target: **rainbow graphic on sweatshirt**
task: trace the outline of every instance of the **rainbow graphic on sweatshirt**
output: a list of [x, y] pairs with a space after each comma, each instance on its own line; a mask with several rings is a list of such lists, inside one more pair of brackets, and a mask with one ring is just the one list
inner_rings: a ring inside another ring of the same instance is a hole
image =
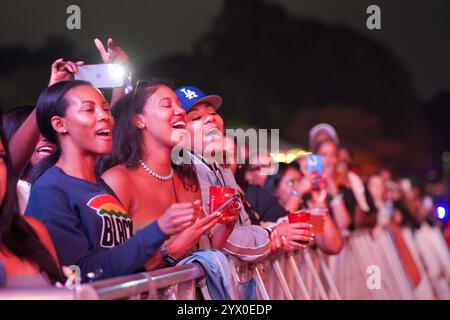
[[123, 205], [114, 197], [109, 194], [105, 194], [101, 195], [98, 195], [90, 199], [86, 205], [95, 210], [98, 215], [102, 218], [103, 225], [102, 226], [102, 233], [100, 241], [100, 246], [107, 248], [112, 248], [128, 240], [133, 235], [133, 226], [132, 221]]

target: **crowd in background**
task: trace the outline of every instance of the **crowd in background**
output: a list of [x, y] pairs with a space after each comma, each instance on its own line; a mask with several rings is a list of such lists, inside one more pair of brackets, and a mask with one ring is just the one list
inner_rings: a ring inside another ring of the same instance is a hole
[[[110, 102], [90, 83], [72, 79], [82, 64], [58, 59], [52, 65], [49, 87], [43, 91], [35, 106], [18, 107], [3, 115], [2, 136], [0, 147], [0, 261], [7, 276], [43, 275], [52, 284], [65, 284], [64, 266], [75, 265], [80, 266], [82, 282], [113, 277], [196, 261], [201, 263], [205, 270], [214, 270], [213, 263], [222, 265], [231, 259], [254, 263], [283, 251], [300, 250], [312, 245], [330, 255], [340, 253], [348, 233], [356, 229], [371, 228], [375, 237], [380, 228], [400, 226], [419, 228], [422, 223], [436, 224], [434, 201], [407, 178], [397, 179], [387, 168], [380, 168], [376, 174], [365, 176], [360, 173], [349, 148], [343, 146], [335, 129], [327, 123], [320, 123], [310, 129], [309, 151], [321, 157], [323, 170], [319, 172], [308, 170], [306, 155], [290, 163], [279, 163], [277, 171], [269, 176], [263, 171], [274, 164], [271, 156], [237, 145], [233, 149], [244, 152], [245, 163], [238, 162], [236, 156], [222, 165], [205, 156], [203, 151], [213, 149], [217, 153], [225, 148], [224, 124], [220, 114], [222, 99], [219, 95], [207, 95], [194, 86], [184, 86], [177, 89], [161, 81], [139, 81], [127, 95], [124, 88], [114, 88]], [[210, 187], [232, 187], [237, 195], [227, 213], [209, 211]], [[193, 163], [178, 164], [171, 162], [171, 152], [178, 142], [172, 140], [173, 134], [186, 131], [203, 139], [200, 144], [186, 144], [183, 152]], [[302, 209], [317, 210], [324, 218], [323, 234], [313, 234], [311, 224], [305, 222], [289, 223], [286, 215]], [[109, 39], [107, 49], [96, 39], [103, 62], [129, 64], [127, 54]], [[255, 289], [249, 286], [242, 290], [231, 292], [209, 288], [215, 298], [256, 298]], [[224, 108], [233, 108], [224, 101]]]
[[[374, 174], [364, 175], [360, 170], [358, 164], [354, 162], [351, 149], [341, 145], [336, 131], [330, 124], [321, 123], [310, 129], [310, 151], [321, 156], [324, 168], [323, 174], [324, 184], [330, 202], [334, 199], [342, 200], [345, 205], [345, 217], [339, 226], [343, 229], [371, 228], [385, 225], [392, 221], [401, 226], [417, 228], [424, 222], [434, 225], [441, 223], [436, 216], [436, 206], [432, 197], [425, 194], [421, 187], [413, 184], [410, 178], [395, 178], [390, 170], [385, 167], [380, 167]], [[261, 174], [261, 169], [270, 167], [272, 160], [269, 155], [260, 154], [254, 156], [247, 164], [238, 166], [236, 177], [241, 186], [245, 188], [255, 185], [264, 188], [276, 196], [279, 203], [288, 211], [296, 211], [299, 207], [290, 205], [291, 200], [297, 196], [295, 189], [304, 194], [308, 192], [312, 183], [305, 166], [306, 156], [299, 158], [288, 164], [280, 163], [278, 172], [274, 175]], [[267, 217], [262, 218], [266, 221], [276, 221], [279, 217], [272, 217], [269, 212]], [[307, 197], [302, 197], [299, 205], [305, 203]]]

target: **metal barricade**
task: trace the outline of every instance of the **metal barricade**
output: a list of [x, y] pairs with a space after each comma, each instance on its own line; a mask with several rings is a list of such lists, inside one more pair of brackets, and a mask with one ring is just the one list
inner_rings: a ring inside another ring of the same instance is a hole
[[20, 299], [31, 300], [51, 300], [55, 299], [62, 300], [108, 300], [137, 299], [192, 300], [196, 298], [196, 287], [199, 287], [202, 291], [204, 299], [208, 299], [209, 295], [206, 290], [205, 273], [201, 266], [195, 263], [136, 274], [97, 281], [88, 284], [84, 284], [72, 290], [64, 288], [45, 287], [41, 288], [37, 287], [21, 287], [0, 289], [0, 300]]
[[166, 300], [189, 299], [195, 299], [195, 290], [196, 286], [203, 287], [206, 285], [204, 278], [205, 274], [200, 265], [194, 263], [142, 273], [128, 276], [109, 279], [95, 282], [83, 285], [77, 290], [77, 295], [78, 299], [108, 300], [117, 299], [162, 299]]
[[313, 250], [306, 249], [293, 252], [279, 254], [258, 265], [255, 272], [261, 294], [264, 299], [282, 300], [280, 299], [291, 300], [295, 299], [302, 300], [311, 300], [316, 294], [319, 299], [326, 300], [331, 298], [340, 300], [342, 298], [327, 264], [327, 257]]
[[0, 289], [0, 300], [73, 300], [77, 299], [76, 291], [62, 288], [15, 288], [8, 289]]
[[437, 298], [434, 293], [432, 285], [429, 277], [425, 267], [420, 256], [420, 254], [416, 246], [414, 241], [414, 237], [411, 229], [407, 228], [402, 228], [402, 234], [409, 249], [418, 268], [420, 273], [421, 279], [420, 283], [414, 291], [417, 298], [423, 300], [431, 300]]
[[437, 249], [435, 243], [437, 236], [432, 234], [433, 232], [431, 228], [424, 224], [421, 228], [414, 233], [414, 242], [423, 262], [436, 296], [439, 299], [450, 299], [449, 279], [446, 275], [449, 266], [444, 266], [446, 258], [441, 257], [441, 255], [448, 255], [448, 247], [446, 252], [442, 253], [441, 250]]
[[336, 285], [343, 299], [350, 300], [356, 299], [365, 300], [372, 298], [366, 283], [366, 271], [362, 268], [354, 251], [347, 240], [341, 252], [337, 255], [328, 257], [332, 266], [332, 270]]
[[[353, 233], [349, 240], [352, 251], [355, 255], [360, 271], [366, 279], [366, 286], [368, 289], [372, 299], [382, 300], [401, 299], [401, 295], [399, 291], [388, 262], [383, 249], [379, 240], [373, 239], [369, 230], [358, 230]], [[372, 267], [375, 270], [379, 270], [381, 288], [370, 287], [367, 282], [367, 276]]]
[[[302, 250], [280, 253], [256, 264], [237, 262], [230, 258], [231, 268], [234, 278], [243, 283], [253, 277], [257, 286], [258, 298], [263, 300], [364, 299], [450, 299], [450, 254], [440, 230], [424, 225], [414, 233], [409, 229], [402, 229], [401, 233], [414, 261], [418, 267], [421, 278], [420, 284], [413, 289], [407, 276], [394, 240], [388, 229], [358, 230], [349, 234], [343, 249], [338, 255], [327, 256], [318, 249], [309, 248]], [[204, 300], [210, 298], [206, 285], [205, 272], [198, 263], [189, 264], [84, 284], [74, 290], [47, 287], [0, 289], [0, 299], [78, 299], [87, 300], [148, 299], [179, 300], [196, 299], [199, 287]], [[379, 272], [380, 288], [370, 287], [370, 269], [375, 266]]]

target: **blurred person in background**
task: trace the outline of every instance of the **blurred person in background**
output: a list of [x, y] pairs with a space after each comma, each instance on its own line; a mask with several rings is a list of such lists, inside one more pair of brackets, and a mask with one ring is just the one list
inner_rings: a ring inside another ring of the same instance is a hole
[[263, 187], [268, 176], [268, 175], [263, 173], [261, 170], [270, 168], [272, 164], [272, 160], [269, 154], [262, 153], [253, 153], [248, 159], [248, 165], [247, 165], [243, 179], [249, 184], [254, 185], [258, 185], [261, 187]]
[[[364, 214], [369, 212], [369, 208], [365, 194], [364, 184], [358, 173], [359, 172], [358, 168], [354, 165], [353, 157], [353, 153], [349, 146], [341, 145], [335, 128], [329, 124], [325, 123], [320, 123], [311, 128], [309, 134], [309, 145], [311, 151], [317, 150], [318, 145], [327, 140], [334, 141], [336, 146], [338, 147], [336, 167], [335, 170], [341, 176], [353, 193], [353, 196], [359, 206], [353, 210], [350, 208], [351, 213], [354, 213], [358, 215], [358, 219], [366, 220]], [[349, 196], [347, 196], [347, 203], [349, 206], [351, 201]], [[360, 209], [363, 212], [355, 212]]]
[[417, 219], [421, 205], [422, 201], [421, 197], [419, 193], [419, 189], [413, 185], [412, 181], [408, 178], [398, 179], [398, 184], [401, 196], [400, 200], [396, 202], [397, 206], [401, 209], [399, 213], [401, 213], [394, 216], [394, 220], [397, 224], [410, 227], [419, 228], [420, 226]]
[[338, 161], [337, 165], [336, 170], [341, 175], [347, 177], [351, 190], [352, 190], [359, 207], [364, 213], [368, 213], [370, 209], [368, 205], [365, 193], [366, 191], [362, 180], [358, 173], [359, 169], [354, 165], [353, 154], [350, 148], [341, 146], [340, 145], [338, 155]]
[[[260, 224], [266, 222], [275, 222], [280, 218], [286, 216], [287, 213], [274, 196], [258, 184], [253, 184], [246, 179], [248, 171], [251, 166], [249, 162], [248, 151], [245, 146], [239, 147], [236, 139], [225, 136], [225, 154], [226, 162], [223, 167], [229, 168], [233, 174], [239, 187], [241, 192], [243, 205], [248, 214], [253, 224]], [[265, 176], [261, 171], [261, 167], [258, 167], [258, 175]], [[270, 162], [266, 169], [270, 168], [271, 164]], [[254, 171], [250, 172], [256, 176]], [[255, 182], [257, 180], [251, 180]], [[262, 182], [263, 180], [258, 181]]]
[[[405, 204], [405, 200], [403, 192], [402, 192], [400, 184], [391, 180], [384, 184], [385, 194], [385, 200], [390, 203], [392, 203], [392, 208], [393, 210], [391, 216], [390, 215], [392, 221], [399, 225], [403, 225], [401, 224], [412, 226], [413, 222], [412, 216], [410, 212]], [[385, 180], [382, 175], [380, 175], [381, 178], [384, 182]]]
[[400, 183], [403, 193], [403, 204], [406, 209], [405, 212], [399, 220], [401, 224], [415, 228], [420, 228], [421, 223], [426, 223], [430, 225], [434, 225], [438, 222], [434, 214], [435, 206], [432, 198], [426, 195], [421, 187], [413, 184], [410, 179], [401, 179]]
[[368, 177], [366, 184], [366, 196], [370, 209], [371, 216], [376, 220], [376, 224], [380, 226], [384, 226], [388, 225], [394, 214], [394, 199], [387, 197], [387, 193], [384, 182], [381, 176], [375, 174]]
[[284, 163], [278, 163], [279, 170], [274, 175], [270, 175], [267, 179], [264, 188], [275, 196], [282, 207], [288, 212], [296, 212], [304, 203], [304, 196], [309, 193], [315, 180], [321, 179], [316, 175], [307, 176], [304, 180], [300, 170], [300, 168], [296, 162], [288, 164]]
[[309, 132], [309, 149], [312, 150], [316, 149], [317, 145], [323, 141], [326, 140], [330, 139], [336, 142], [336, 144], [339, 144], [339, 138], [335, 129], [333, 126], [327, 123], [319, 123], [311, 128]]
[[379, 170], [379, 174], [382, 179], [384, 183], [385, 184], [386, 184], [393, 181], [392, 174], [390, 170], [384, 167]]
[[322, 158], [323, 170], [323, 174], [325, 181], [325, 189], [329, 198], [332, 214], [337, 224], [340, 229], [354, 229], [356, 223], [355, 218], [358, 205], [355, 197], [350, 185], [350, 182], [347, 175], [339, 173], [337, 170], [338, 152], [338, 146], [335, 140], [331, 139], [326, 139], [314, 145], [315, 149], [312, 150], [314, 154], [319, 154]]
[[[324, 225], [323, 234], [315, 236], [315, 242], [322, 251], [328, 254], [337, 254], [343, 249], [344, 242], [340, 232], [329, 213], [323, 181], [322, 177], [316, 172], [307, 172], [303, 175], [296, 161], [289, 164], [283, 163], [279, 163], [279, 169], [277, 173], [268, 177], [266, 181], [265, 188], [274, 195], [287, 212], [295, 212], [301, 209], [319, 209], [324, 215]], [[319, 190], [313, 187], [317, 184], [319, 185]]]

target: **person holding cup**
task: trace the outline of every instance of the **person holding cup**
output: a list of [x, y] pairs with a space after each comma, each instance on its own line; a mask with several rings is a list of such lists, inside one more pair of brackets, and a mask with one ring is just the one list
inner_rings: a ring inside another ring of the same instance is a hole
[[[222, 249], [223, 244], [228, 235], [227, 230], [209, 231], [212, 227], [218, 223], [221, 212], [207, 216], [201, 205], [201, 199], [196, 176], [184, 166], [179, 166], [171, 161], [171, 151], [177, 143], [172, 137], [184, 133], [186, 124], [185, 112], [181, 107], [177, 97], [169, 84], [156, 81], [139, 81], [136, 85], [134, 91], [120, 99], [112, 111], [116, 124], [113, 134], [113, 150], [111, 154], [102, 158], [97, 168], [103, 178], [114, 191], [128, 211], [136, 229], [140, 229], [150, 224], [172, 206], [179, 206], [196, 215], [196, 220], [192, 225], [164, 243], [146, 266], [148, 270], [174, 265], [194, 251], [201, 249]], [[232, 221], [236, 219], [233, 214], [223, 219]]]
[[[187, 160], [192, 162], [199, 181], [204, 206], [208, 205], [211, 186], [232, 188], [242, 193], [231, 171], [219, 162], [223, 158], [224, 138], [224, 125], [222, 117], [216, 112], [222, 103], [222, 97], [215, 95], [205, 95], [200, 89], [190, 86], [185, 86], [175, 90], [183, 108], [187, 113], [186, 128], [191, 139], [184, 143]], [[305, 245], [294, 242], [301, 240], [308, 243], [313, 239], [310, 231], [311, 225], [306, 223], [286, 224], [266, 229], [257, 224], [253, 226], [241, 200], [238, 207], [240, 211], [239, 220], [232, 226], [230, 234], [222, 250], [244, 261], [254, 262], [267, 257], [270, 253], [280, 249], [289, 250], [293, 248], [304, 248]]]
[[305, 170], [305, 164], [306, 158], [300, 160], [302, 171], [296, 161], [289, 164], [280, 163], [278, 173], [268, 178], [265, 186], [267, 190], [271, 192], [278, 198], [280, 203], [288, 212], [288, 222], [293, 223], [300, 221], [305, 222], [312, 223], [312, 232], [315, 236], [315, 242], [320, 249], [325, 253], [330, 254], [338, 254], [342, 249], [344, 244], [343, 239], [334, 221], [330, 215], [327, 207], [326, 200], [327, 193], [324, 188], [323, 180], [319, 174]]

